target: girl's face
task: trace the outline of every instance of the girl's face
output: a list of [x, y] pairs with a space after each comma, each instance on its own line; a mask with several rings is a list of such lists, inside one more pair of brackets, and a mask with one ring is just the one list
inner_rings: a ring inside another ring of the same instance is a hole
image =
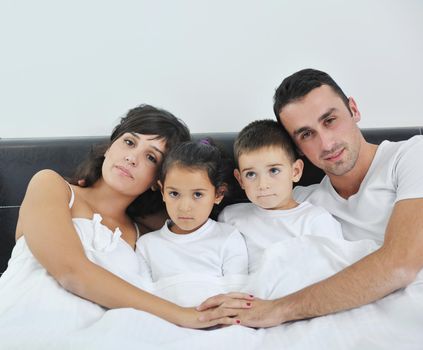
[[136, 197], [147, 190], [154, 182], [156, 178], [158, 167], [162, 161], [165, 150], [166, 142], [164, 139], [155, 139], [158, 135], [146, 135], [128, 132], [115, 140], [105, 154], [105, 158], [102, 168], [102, 173], [104, 181], [116, 190], [126, 195]]
[[178, 166], [172, 166], [168, 170], [163, 184], [159, 182], [168, 214], [174, 224], [170, 229], [172, 232], [180, 234], [187, 234], [196, 230], [206, 222], [211, 212], [214, 205], [219, 203], [223, 198], [223, 192], [217, 191], [213, 184], [211, 183], [206, 170], [198, 169], [194, 169]]

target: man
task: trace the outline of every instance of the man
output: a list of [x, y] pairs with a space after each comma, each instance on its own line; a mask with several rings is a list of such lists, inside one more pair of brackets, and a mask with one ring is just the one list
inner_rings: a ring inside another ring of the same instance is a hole
[[[411, 283], [423, 267], [423, 173], [421, 157], [423, 153], [423, 136], [416, 136], [405, 142], [386, 142], [378, 146], [365, 141], [357, 124], [361, 117], [357, 104], [352, 97], [347, 98], [335, 81], [326, 73], [306, 68], [286, 78], [275, 92], [274, 109], [278, 122], [285, 128], [303, 154], [315, 165], [327, 174], [320, 184], [296, 189], [295, 196], [297, 200], [307, 200], [328, 210], [340, 221], [346, 239], [353, 240], [369, 238], [381, 244], [379, 249], [333, 276], [280, 299], [269, 301], [255, 300], [250, 310], [241, 310], [238, 316], [243, 325], [257, 327], [268, 327], [291, 321], [325, 315], [371, 303]], [[213, 297], [202, 304], [204, 308], [219, 304], [220, 297]]]

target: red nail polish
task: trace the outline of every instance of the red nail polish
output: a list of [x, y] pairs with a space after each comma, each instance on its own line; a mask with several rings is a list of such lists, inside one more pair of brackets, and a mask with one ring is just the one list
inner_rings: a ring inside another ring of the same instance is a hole
[[246, 303], [247, 306], [251, 306], [251, 303]]
[[240, 320], [236, 320], [236, 323], [239, 324], [242, 322]]

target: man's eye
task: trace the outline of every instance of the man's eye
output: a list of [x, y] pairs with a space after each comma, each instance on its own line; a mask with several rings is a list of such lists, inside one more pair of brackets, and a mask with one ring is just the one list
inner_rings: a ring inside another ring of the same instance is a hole
[[332, 117], [325, 119], [324, 123], [325, 125], [329, 125], [333, 124], [336, 118]]
[[203, 194], [200, 192], [194, 192], [193, 195], [194, 199], [198, 199], [203, 197]]
[[312, 135], [313, 134], [312, 131], [306, 131], [302, 133], [300, 138], [303, 140], [309, 139]]
[[269, 168], [269, 171], [272, 175], [276, 175], [280, 173], [281, 172], [280, 169], [276, 168], [271, 168], [270, 170]]
[[174, 191], [170, 191], [169, 194], [169, 196], [173, 198], [177, 198], [179, 194], [178, 192]]
[[256, 173], [251, 171], [245, 173], [245, 177], [248, 179], [254, 179], [256, 177]]

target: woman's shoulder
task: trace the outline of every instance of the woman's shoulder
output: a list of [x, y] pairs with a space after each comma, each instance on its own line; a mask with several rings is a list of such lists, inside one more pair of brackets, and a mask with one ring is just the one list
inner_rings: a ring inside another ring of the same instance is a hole
[[34, 174], [30, 181], [28, 185], [27, 194], [42, 194], [46, 196], [66, 196], [67, 199], [71, 194], [71, 189], [68, 182], [59, 174], [55, 171], [50, 169], [43, 169]]
[[55, 171], [51, 169], [42, 169], [35, 173], [30, 181], [34, 181], [33, 180], [42, 182], [45, 181], [59, 181], [65, 183], [66, 183], [65, 179], [58, 173]]

